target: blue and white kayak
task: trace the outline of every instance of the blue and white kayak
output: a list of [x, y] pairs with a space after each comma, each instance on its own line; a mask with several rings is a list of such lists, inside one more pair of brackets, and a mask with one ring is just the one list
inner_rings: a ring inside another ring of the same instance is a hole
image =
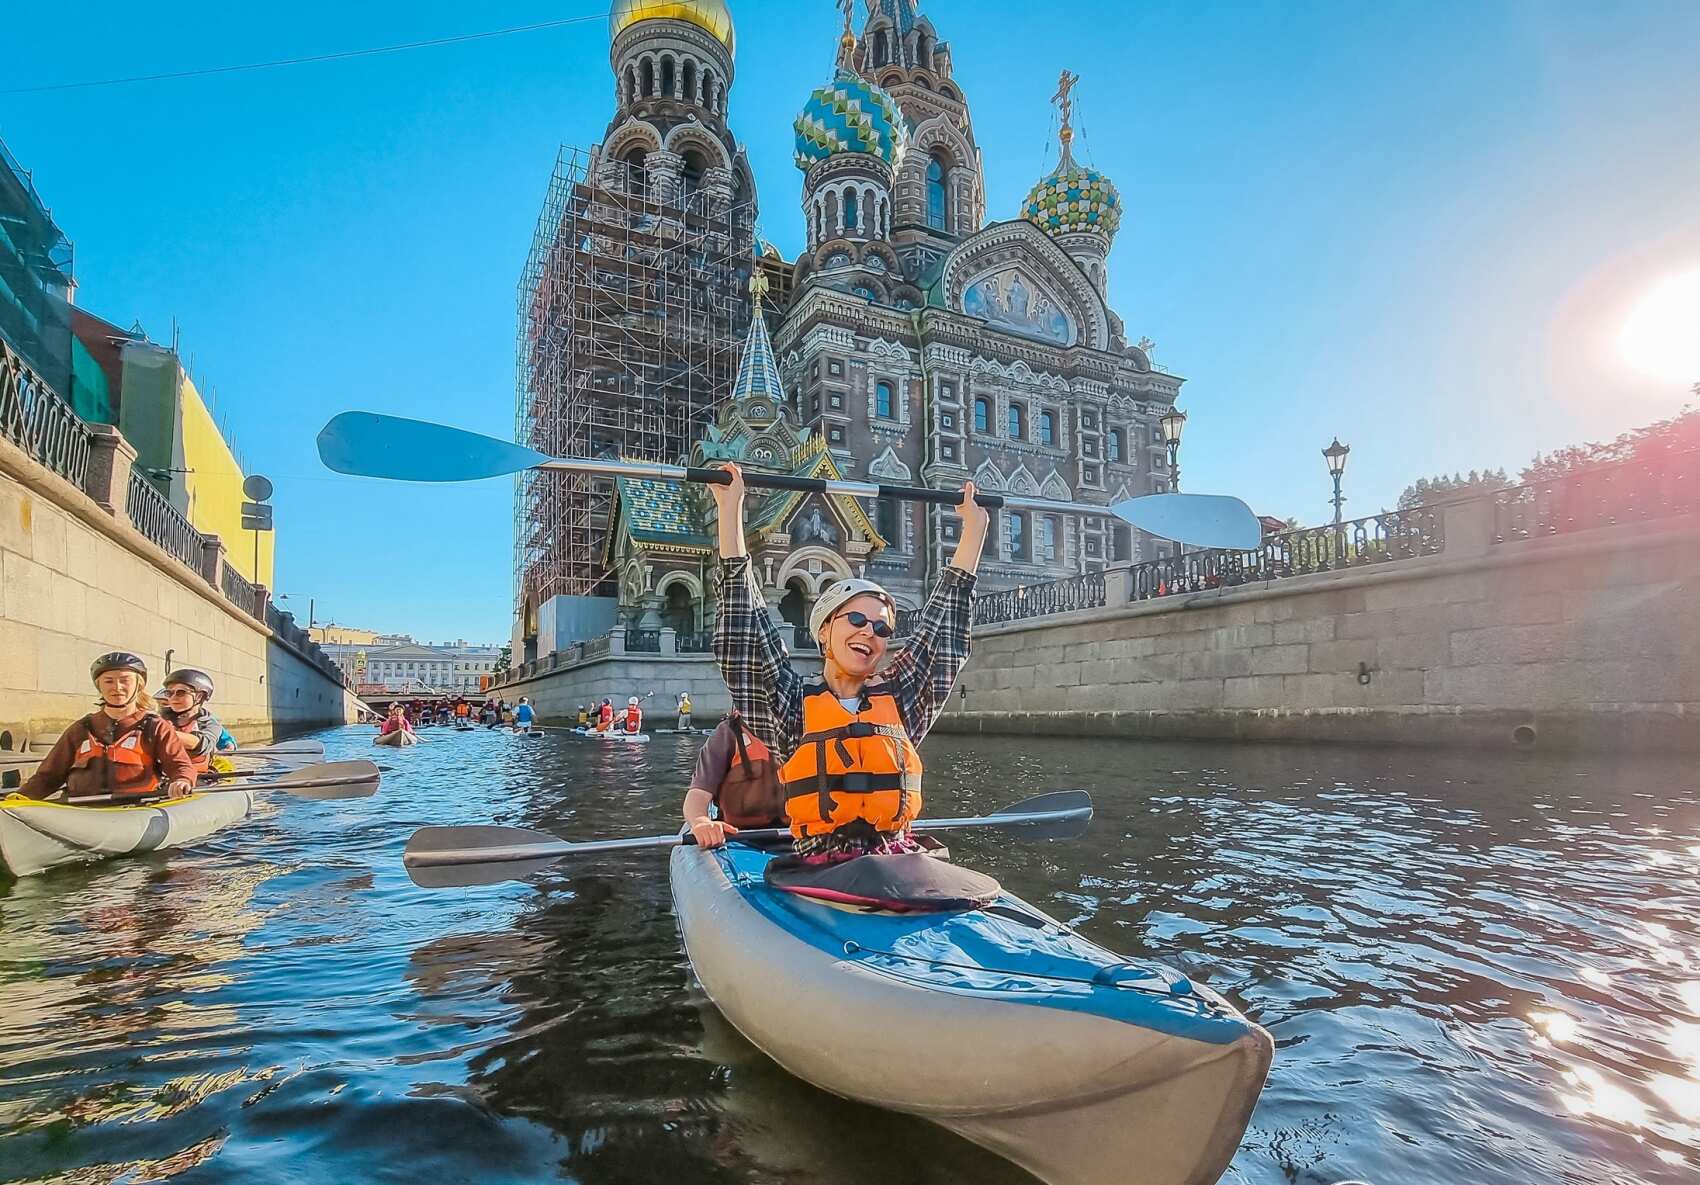
[[690, 845], [673, 849], [670, 867], [673, 901], [689, 958], [705, 993], [744, 1036], [791, 1073], [833, 1094], [930, 1120], [1013, 1161], [1049, 1185], [1207, 1185], [1218, 1180], [1238, 1148], [1271, 1063], [1273, 1040], [1219, 995], [1171, 970], [1124, 958], [1087, 940], [1006, 891], [983, 907], [939, 913], [895, 913], [855, 909], [771, 888], [763, 877], [772, 854], [736, 844], [710, 852]]

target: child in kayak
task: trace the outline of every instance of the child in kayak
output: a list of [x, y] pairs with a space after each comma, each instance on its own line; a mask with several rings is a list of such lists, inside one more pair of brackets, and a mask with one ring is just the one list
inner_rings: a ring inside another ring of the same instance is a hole
[[691, 728], [692, 701], [688, 690], [679, 692], [677, 706], [677, 730], [681, 732], [688, 732]]
[[222, 737], [228, 735], [219, 721], [205, 706], [214, 695], [214, 684], [209, 675], [199, 669], [183, 668], [169, 673], [159, 697], [161, 717], [175, 729], [198, 775], [203, 777], [212, 772], [214, 759], [219, 750]]
[[879, 671], [896, 626], [896, 604], [885, 590], [869, 580], [838, 580], [815, 601], [808, 624], [825, 660], [822, 680], [809, 685], [789, 664], [787, 650], [754, 578], [743, 535], [745, 485], [738, 465], [726, 464], [732, 483], [709, 486], [719, 509], [719, 608], [712, 649], [735, 706], [780, 763], [779, 777], [798, 854], [810, 860], [837, 860], [868, 853], [899, 853], [920, 850], [907, 829], [921, 809], [921, 763], [916, 747], [942, 711], [969, 653], [972, 592], [988, 525], [987, 512], [975, 502], [976, 486], [966, 482], [956, 509], [961, 525], [956, 553], [933, 590], [902, 653]]
[[[785, 828], [788, 824], [783, 796], [770, 750], [746, 725], [736, 709], [715, 729], [699, 754], [684, 802], [683, 817], [700, 847], [719, 847], [742, 829]], [[708, 814], [712, 805], [715, 815]]]
[[586, 730], [589, 726], [589, 713], [585, 705], [580, 704], [577, 710], [577, 728]]
[[63, 791], [68, 802], [134, 802], [161, 795], [175, 799], [191, 794], [197, 774], [175, 728], [148, 708], [146, 664], [137, 654], [115, 651], [97, 658], [91, 666], [91, 676], [100, 696], [99, 710], [71, 724], [18, 793], [39, 800]]
[[610, 699], [605, 698], [599, 707], [597, 713], [596, 731], [603, 732], [609, 731], [613, 726], [614, 714]]

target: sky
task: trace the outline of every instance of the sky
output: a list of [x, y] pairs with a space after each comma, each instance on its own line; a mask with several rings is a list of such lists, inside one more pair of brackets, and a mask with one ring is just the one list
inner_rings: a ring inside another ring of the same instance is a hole
[[[1390, 507], [1416, 478], [1481, 467], [1521, 468], [1538, 451], [1607, 437], [1680, 411], [1693, 384], [1633, 369], [1617, 343], [1632, 308], [1662, 283], [1700, 271], [1700, 6], [1687, 0], [1217, 3], [1074, 0], [1067, 6], [987, 0], [922, 0], [953, 55], [984, 155], [990, 218], [1009, 218], [1057, 156], [1051, 97], [1061, 68], [1079, 72], [1080, 155], [1118, 183], [1126, 211], [1111, 262], [1110, 296], [1132, 339], [1153, 338], [1156, 362], [1184, 377], [1183, 489], [1238, 494], [1262, 513], [1324, 522], [1331, 488], [1320, 450], [1336, 435], [1352, 447], [1345, 483], [1348, 517]], [[559, 145], [596, 143], [614, 108], [604, 4], [592, 1], [304, 0], [283, 7], [180, 0], [168, 6], [84, 0], [69, 25], [61, 7], [28, 4], [8, 14], [0, 131], [75, 244], [79, 304], [181, 348], [248, 467], [275, 480], [280, 592], [296, 613], [433, 640], [505, 640], [511, 631], [512, 487], [507, 481], [433, 488], [337, 477], [319, 465], [313, 438], [330, 415], [351, 408], [411, 415], [509, 437], [514, 417], [515, 289]], [[739, 41], [730, 119], [756, 170], [764, 235], [792, 259], [804, 242], [790, 124], [810, 91], [830, 77], [838, 22], [831, 0], [731, 0]], [[368, 49], [584, 16], [577, 24], [389, 54], [192, 78], [19, 93], [21, 89]]]

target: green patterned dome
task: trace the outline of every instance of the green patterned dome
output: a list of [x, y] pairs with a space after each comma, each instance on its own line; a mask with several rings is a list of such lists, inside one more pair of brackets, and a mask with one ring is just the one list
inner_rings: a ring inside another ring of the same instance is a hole
[[1024, 204], [1021, 216], [1053, 236], [1078, 233], [1093, 233], [1112, 238], [1119, 227], [1122, 209], [1119, 193], [1113, 183], [1101, 173], [1078, 166], [1066, 152], [1057, 170], [1038, 184], [1029, 194]]
[[815, 90], [794, 125], [797, 166], [805, 172], [815, 164], [841, 154], [861, 153], [875, 156], [895, 170], [907, 143], [907, 124], [896, 102], [884, 89], [842, 69], [830, 85]]

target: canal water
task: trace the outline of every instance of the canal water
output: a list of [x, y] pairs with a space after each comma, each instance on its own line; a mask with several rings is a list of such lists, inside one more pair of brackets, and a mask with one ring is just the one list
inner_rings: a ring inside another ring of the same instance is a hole
[[[930, 1125], [840, 1102], [789, 1078], [729, 1030], [693, 983], [671, 916], [663, 854], [633, 854], [563, 865], [526, 883], [432, 893], [412, 886], [399, 857], [416, 826], [498, 821], [583, 839], [670, 831], [698, 742], [659, 737], [647, 748], [440, 731], [411, 751], [373, 750], [368, 728], [323, 734], [331, 758], [376, 756], [388, 769], [378, 798], [348, 802], [269, 801], [256, 819], [193, 850], [58, 872], [0, 887], [0, 1182], [502, 1182], [1020, 1185], [1023, 1173]], [[1223, 991], [1276, 1036], [1273, 1074], [1227, 1181], [1252, 1185], [1456, 1185], [1460, 1182], [1694, 1182], [1700, 1156], [1700, 773], [1684, 765], [1333, 749], [971, 739], [940, 736], [928, 740], [929, 814], [977, 813], [1045, 789], [1084, 786], [1096, 796], [1098, 822], [1079, 842], [1004, 847], [984, 833], [952, 838], [954, 853], [1106, 945], [1175, 966]]]

